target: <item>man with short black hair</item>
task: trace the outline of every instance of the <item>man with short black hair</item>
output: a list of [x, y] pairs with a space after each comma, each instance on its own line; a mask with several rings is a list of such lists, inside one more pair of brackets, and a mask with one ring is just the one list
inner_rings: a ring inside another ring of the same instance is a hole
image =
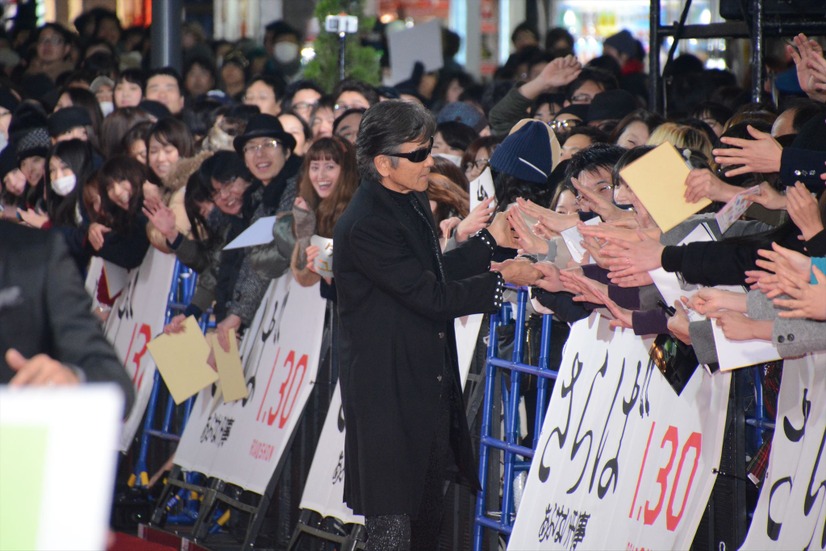
[[163, 67], [151, 71], [147, 77], [145, 86], [144, 95], [145, 99], [158, 102], [166, 106], [173, 116], [179, 116], [183, 110], [185, 101], [183, 92], [184, 88], [183, 81], [179, 73], [173, 67]]

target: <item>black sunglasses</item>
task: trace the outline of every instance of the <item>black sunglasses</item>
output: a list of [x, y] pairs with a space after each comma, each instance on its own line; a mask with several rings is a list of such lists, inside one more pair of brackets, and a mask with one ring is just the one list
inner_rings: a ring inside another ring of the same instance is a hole
[[418, 149], [408, 153], [386, 153], [387, 156], [404, 158], [414, 163], [420, 163], [426, 160], [431, 153], [433, 145], [433, 137], [431, 137], [428, 146]]

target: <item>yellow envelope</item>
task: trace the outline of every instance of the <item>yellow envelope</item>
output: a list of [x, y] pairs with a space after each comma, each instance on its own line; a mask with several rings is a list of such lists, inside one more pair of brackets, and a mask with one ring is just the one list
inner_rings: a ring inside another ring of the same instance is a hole
[[705, 198], [696, 203], [687, 203], [684, 198], [685, 182], [690, 170], [685, 160], [670, 143], [665, 142], [621, 170], [620, 174], [642, 203], [663, 232], [668, 231], [692, 215], [709, 205], [711, 201]]
[[218, 375], [207, 363], [210, 350], [202, 331], [194, 317], [190, 316], [185, 322], [183, 332], [171, 335], [163, 334], [149, 342], [147, 346], [170, 393], [178, 405], [201, 390], [218, 380]]
[[220, 388], [224, 403], [246, 398], [249, 394], [245, 379], [238, 349], [235, 331], [231, 329], [229, 335], [230, 351], [226, 351], [219, 345], [217, 335], [213, 333], [208, 336], [208, 341], [214, 353], [219, 379]]

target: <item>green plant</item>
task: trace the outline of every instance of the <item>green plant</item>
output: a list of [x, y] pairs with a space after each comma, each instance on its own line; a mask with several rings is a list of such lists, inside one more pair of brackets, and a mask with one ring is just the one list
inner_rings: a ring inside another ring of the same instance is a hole
[[346, 77], [358, 79], [375, 86], [380, 84], [380, 53], [371, 47], [361, 45], [360, 37], [370, 31], [375, 23], [375, 18], [363, 16], [362, 0], [354, 0], [350, 2], [343, 0], [318, 0], [314, 14], [318, 19], [321, 30], [314, 43], [315, 56], [304, 69], [304, 76], [316, 81], [328, 92], [332, 90], [339, 80], [339, 53], [340, 43], [338, 34], [324, 31], [324, 23], [326, 16], [344, 13], [357, 16], [359, 21], [359, 33], [345, 36], [345, 69]]

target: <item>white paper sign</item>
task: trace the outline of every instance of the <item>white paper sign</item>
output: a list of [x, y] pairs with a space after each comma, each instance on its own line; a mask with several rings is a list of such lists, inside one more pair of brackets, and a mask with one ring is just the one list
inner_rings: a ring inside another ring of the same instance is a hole
[[312, 235], [310, 241], [311, 244], [319, 248], [319, 254], [314, 260], [314, 268], [319, 275], [329, 278], [333, 278], [333, 239], [323, 237], [316, 235]]
[[136, 396], [134, 405], [124, 424], [121, 440], [121, 451], [127, 452], [141, 422], [152, 391], [156, 366], [146, 345], [163, 330], [170, 286], [175, 267], [175, 257], [151, 247], [139, 268], [130, 271], [130, 276], [126, 286], [114, 304], [104, 328], [105, 336], [113, 345], [118, 357], [124, 365], [135, 387]]
[[440, 19], [433, 19], [429, 22], [417, 24], [415, 26], [387, 34], [391, 73], [387, 83], [391, 86], [411, 78], [414, 66], [417, 61], [422, 62], [424, 66], [425, 72], [435, 71], [442, 68], [443, 64], [441, 24]]
[[[470, 210], [473, 210], [481, 202], [490, 197], [495, 197], [495, 190], [490, 167], [486, 167], [479, 177], [470, 182], [469, 188], [470, 202]], [[495, 209], [496, 205], [495, 199], [492, 205]]]
[[199, 394], [176, 452], [175, 462], [186, 470], [201, 472], [260, 494], [264, 492], [288, 443], [314, 385], [318, 366], [326, 302], [319, 296], [318, 286], [304, 287], [293, 283], [291, 272], [272, 281], [240, 348], [249, 394], [248, 398], [224, 404], [213, 386]]
[[819, 353], [798, 359], [784, 361], [782, 380], [778, 396], [776, 429], [773, 436], [768, 468], [748, 534], [741, 548], [745, 551], [799, 549], [824, 549], [826, 540], [826, 459], [824, 453], [826, 439], [826, 353]]
[[577, 549], [689, 549], [710, 495], [722, 448], [731, 375], [719, 372], [712, 376], [698, 368], [679, 397], [655, 366], [649, 362], [648, 343], [628, 330], [613, 332], [597, 313], [574, 324], [569, 337], [508, 547], [512, 550]]
[[754, 339], [735, 341], [726, 338], [721, 328], [713, 321], [712, 327], [717, 353], [719, 368], [725, 371], [780, 359], [780, 355], [773, 343], [769, 341], [758, 339]]
[[231, 242], [223, 248], [225, 250], [236, 249], [270, 243], [273, 239], [272, 229], [276, 219], [275, 216], [261, 217]]
[[[74, 387], [30, 388], [10, 389], [0, 386], [0, 480], [0, 549], [65, 550], [106, 549], [109, 532], [110, 507], [113, 493], [118, 441], [124, 402], [122, 392], [117, 386], [109, 384], [89, 384]], [[80, 510], [83, 514], [70, 514]]]
[[[581, 244], [583, 238], [577, 226], [575, 225], [563, 231], [560, 234], [573, 259], [576, 263], [581, 264], [584, 257], [587, 251]], [[601, 221], [599, 217], [594, 217], [585, 222], [586, 225], [597, 225]], [[590, 260], [589, 265], [594, 263], [592, 259]]]

